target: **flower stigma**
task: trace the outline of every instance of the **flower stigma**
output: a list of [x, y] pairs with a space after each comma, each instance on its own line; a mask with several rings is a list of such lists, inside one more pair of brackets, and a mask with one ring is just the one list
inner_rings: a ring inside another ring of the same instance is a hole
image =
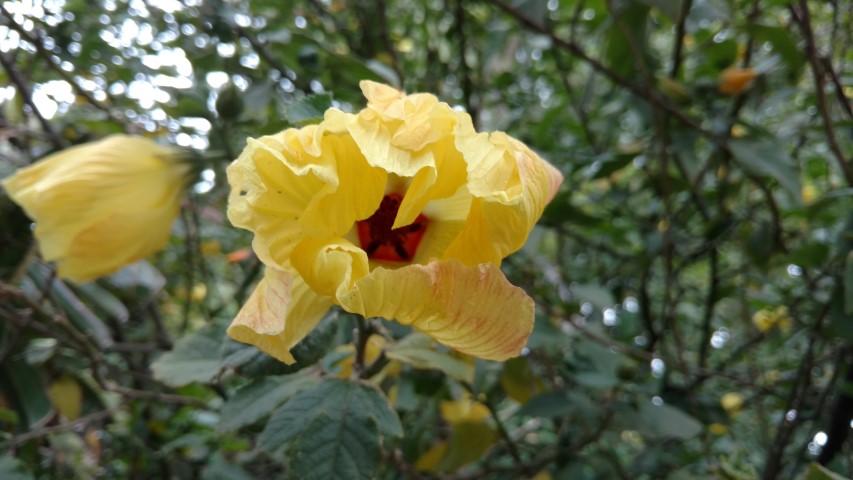
[[386, 194], [376, 212], [368, 218], [357, 222], [358, 235], [361, 246], [365, 251], [369, 259], [397, 262], [403, 262], [411, 260], [414, 256], [426, 230], [428, 220], [422, 213], [409, 225], [394, 229], [392, 228], [402, 200], [399, 194]]

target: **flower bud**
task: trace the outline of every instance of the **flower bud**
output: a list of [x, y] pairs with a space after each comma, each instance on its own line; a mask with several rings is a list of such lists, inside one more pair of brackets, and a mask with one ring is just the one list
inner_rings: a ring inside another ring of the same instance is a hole
[[178, 160], [182, 152], [175, 148], [162, 146], [147, 138], [124, 135], [112, 135], [102, 140], [72, 147], [51, 155], [3, 180], [2, 185], [11, 199], [20, 206], [35, 223], [35, 234], [44, 260], [57, 262], [59, 276], [78, 282], [85, 282], [117, 270], [163, 248], [167, 242], [173, 221], [177, 215], [191, 169], [191, 165]]

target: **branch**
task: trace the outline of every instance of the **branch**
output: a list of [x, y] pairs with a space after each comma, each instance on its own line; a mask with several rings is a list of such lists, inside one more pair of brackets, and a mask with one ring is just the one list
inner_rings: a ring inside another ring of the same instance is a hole
[[44, 130], [45, 134], [52, 144], [55, 149], [65, 149], [66, 143], [53, 128], [49, 121], [42, 115], [32, 98], [32, 93], [27, 83], [21, 76], [10, 60], [4, 55], [0, 53], [0, 63], [6, 71], [11, 81], [17, 88], [25, 104], [29, 106]]
[[824, 70], [816, 45], [811, 25], [811, 19], [806, 0], [799, 0], [799, 13], [794, 5], [790, 5], [789, 9], [795, 21], [800, 27], [806, 40], [806, 52], [811, 67], [820, 114], [829, 145], [843, 173], [848, 185], [853, 186], [853, 167], [845, 157], [835, 135], [832, 118], [830, 116], [824, 85]]
[[558, 36], [551, 30], [529, 18], [520, 10], [509, 5], [502, 0], [489, 0], [492, 4], [504, 11], [530, 30], [549, 37], [554, 45], [566, 50], [589, 65], [593, 70], [603, 75], [612, 82], [627, 89], [634, 94], [668, 113], [707, 138], [713, 143], [728, 151], [728, 147], [725, 140], [717, 135], [701, 126], [700, 121], [690, 117], [680, 110], [672, 105], [651, 88], [645, 88], [634, 83], [618, 74], [590, 56], [576, 43]]

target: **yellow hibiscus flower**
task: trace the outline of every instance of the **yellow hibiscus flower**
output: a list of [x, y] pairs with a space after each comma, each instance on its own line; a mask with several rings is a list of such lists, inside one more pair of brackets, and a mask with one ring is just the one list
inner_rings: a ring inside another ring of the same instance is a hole
[[117, 270], [163, 248], [167, 242], [173, 221], [178, 212], [190, 166], [175, 159], [181, 153], [177, 149], [160, 145], [146, 138], [124, 135], [112, 135], [102, 140], [65, 149], [18, 171], [1, 182], [10, 198], [22, 207], [35, 224], [35, 235], [44, 260], [57, 262], [58, 276], [78, 282], [85, 282]]
[[252, 344], [285, 363], [296, 361], [288, 351], [312, 329], [334, 303], [350, 312], [369, 317], [382, 317], [409, 325], [462, 352], [499, 361], [519, 354], [533, 326], [534, 304], [522, 289], [510, 285], [499, 268], [502, 259], [520, 248], [563, 179], [559, 172], [520, 142], [501, 132], [476, 133], [469, 116], [427, 94], [406, 95], [386, 85], [365, 81], [360, 84], [369, 105], [355, 115], [329, 108], [321, 123], [251, 140], [226, 172], [232, 189], [227, 213], [232, 224], [254, 232], [253, 248], [266, 267], [266, 274], [227, 331], [234, 340]]

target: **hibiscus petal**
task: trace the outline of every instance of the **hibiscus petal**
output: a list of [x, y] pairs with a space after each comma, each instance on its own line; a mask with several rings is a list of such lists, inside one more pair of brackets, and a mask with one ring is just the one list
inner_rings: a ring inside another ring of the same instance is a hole
[[472, 128], [466, 135], [464, 127], [461, 123], [457, 145], [468, 163], [469, 189], [475, 198], [465, 228], [445, 253], [445, 257], [458, 258], [469, 266], [485, 262], [500, 263], [501, 259], [518, 250], [525, 242], [529, 233], [556, 192], [562, 180], [562, 174], [524, 145], [501, 132], [490, 134], [474, 134]]
[[345, 310], [368, 317], [377, 316], [395, 320], [406, 325], [411, 325], [442, 343], [461, 352], [489, 360], [504, 360], [520, 353], [533, 327], [534, 307], [532, 299], [521, 289], [510, 284], [497, 266], [490, 264], [468, 267], [455, 260], [430, 262], [426, 265], [409, 265], [395, 270], [379, 267], [362, 279], [355, 281], [354, 288], [338, 295], [337, 300]]
[[467, 175], [465, 162], [462, 156], [456, 149], [452, 137], [433, 144], [421, 154], [432, 158], [429, 163], [436, 164], [435, 168], [425, 168], [419, 171], [411, 181], [406, 192], [393, 226], [394, 229], [411, 224], [424, 209], [427, 203], [434, 200], [450, 197], [465, 183]]
[[369, 267], [367, 253], [343, 238], [334, 238], [320, 239], [310, 238], [304, 240], [294, 249], [291, 261], [293, 266], [299, 273], [307, 284], [316, 292], [322, 295], [334, 296], [338, 292], [351, 288], [354, 281], [368, 275]]
[[[77, 233], [117, 212], [132, 216], [154, 210], [166, 209], [176, 214], [178, 198], [185, 183], [185, 174], [190, 167], [174, 159], [178, 152], [172, 148], [159, 145], [149, 139], [125, 135], [113, 135], [101, 140], [65, 149], [17, 172], [2, 183], [9, 196], [24, 209], [36, 223], [40, 247], [45, 259], [52, 260], [67, 254]], [[115, 253], [102, 249], [99, 254]], [[173, 217], [163, 220], [170, 225]]]
[[227, 334], [236, 341], [253, 345], [264, 352], [285, 363], [292, 364], [296, 361], [289, 350], [305, 337], [316, 326], [333, 303], [332, 297], [317, 295], [296, 273], [267, 268], [265, 275], [228, 329]]
[[[179, 204], [176, 198], [172, 204], [158, 209], [134, 212], [121, 212], [99, 220], [89, 227], [76, 231], [74, 226], [58, 226], [47, 230], [37, 224], [36, 231], [40, 239], [40, 245], [46, 260], [57, 260], [58, 276], [80, 283], [84, 283], [104, 274], [113, 272], [148, 255], [165, 247], [169, 237], [173, 220], [178, 215]], [[66, 251], [57, 252], [57, 245], [67, 237], [71, 237], [71, 242]]]
[[300, 219], [300, 224], [307, 235], [319, 236], [341, 236], [351, 229], [355, 221], [367, 218], [374, 213], [379, 206], [384, 196], [388, 175], [384, 170], [369, 165], [350, 136], [328, 135], [323, 139], [321, 161], [335, 165], [336, 185], [334, 189], [316, 198], [306, 210]]

